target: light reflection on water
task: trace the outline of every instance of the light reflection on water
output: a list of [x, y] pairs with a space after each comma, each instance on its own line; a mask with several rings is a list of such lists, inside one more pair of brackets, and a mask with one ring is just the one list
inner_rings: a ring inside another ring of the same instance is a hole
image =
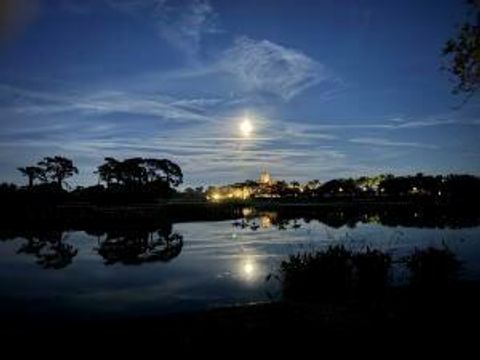
[[4, 305], [0, 311], [36, 304], [39, 309], [96, 312], [122, 315], [159, 313], [268, 300], [270, 294], [278, 294], [278, 282], [264, 280], [268, 274], [274, 273], [279, 261], [289, 254], [328, 246], [333, 243], [341, 243], [348, 247], [361, 249], [367, 246], [384, 249], [400, 256], [415, 247], [448, 245], [465, 263], [465, 276], [480, 278], [480, 246], [477, 242], [480, 234], [480, 227], [452, 229], [389, 227], [374, 223], [359, 223], [353, 228], [345, 225], [335, 228], [314, 220], [281, 220], [273, 213], [265, 213], [258, 216], [245, 210], [245, 218], [232, 221], [222, 221], [179, 223], [158, 231], [135, 231], [100, 234], [88, 234], [82, 231], [38, 235], [34, 234], [0, 242], [0, 294]]

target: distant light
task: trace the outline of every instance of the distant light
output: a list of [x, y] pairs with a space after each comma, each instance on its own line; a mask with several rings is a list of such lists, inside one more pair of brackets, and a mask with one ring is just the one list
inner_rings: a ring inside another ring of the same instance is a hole
[[248, 217], [248, 216], [252, 215], [253, 211], [253, 209], [251, 208], [243, 208], [242, 210], [242, 214], [244, 217]]
[[253, 125], [250, 119], [248, 118], [244, 118], [242, 122], [240, 123], [239, 128], [240, 132], [243, 137], [247, 138], [251, 136], [253, 132]]
[[264, 215], [260, 217], [260, 226], [263, 228], [270, 228], [272, 226], [272, 222], [270, 217], [266, 215]]

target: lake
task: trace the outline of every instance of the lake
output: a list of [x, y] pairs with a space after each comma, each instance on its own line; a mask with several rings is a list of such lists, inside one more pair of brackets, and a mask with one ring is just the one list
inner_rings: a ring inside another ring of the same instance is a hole
[[[279, 285], [274, 275], [267, 281], [268, 274], [275, 275], [280, 261], [290, 254], [325, 247], [332, 244], [341, 244], [354, 249], [364, 249], [368, 246], [388, 251], [398, 258], [409, 253], [415, 247], [448, 246], [463, 263], [462, 277], [480, 280], [480, 225], [475, 223], [440, 224], [405, 221], [407, 225], [397, 224], [385, 224], [381, 216], [369, 214], [359, 218], [333, 222], [309, 217], [281, 217], [274, 211], [258, 211], [245, 207], [237, 218], [228, 220], [166, 223], [157, 228], [137, 228], [133, 225], [120, 229], [74, 231], [52, 230], [13, 232], [2, 234], [0, 244], [0, 289], [2, 305], [0, 312], [4, 315], [16, 313], [23, 316], [58, 314], [78, 315], [127, 316], [162, 314], [267, 301], [280, 298]], [[401, 270], [395, 281], [402, 281]], [[420, 216], [414, 213], [412, 219]]]

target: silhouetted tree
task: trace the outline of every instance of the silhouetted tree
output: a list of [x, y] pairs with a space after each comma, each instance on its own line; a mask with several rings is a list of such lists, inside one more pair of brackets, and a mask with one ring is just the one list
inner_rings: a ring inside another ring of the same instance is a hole
[[291, 181], [290, 184], [290, 186], [294, 188], [298, 188], [300, 185], [298, 181]]
[[471, 95], [477, 90], [480, 85], [480, 0], [466, 0], [470, 7], [469, 17], [466, 22], [461, 25], [456, 36], [445, 43], [443, 50], [443, 54], [448, 60], [448, 64], [446, 67], [450, 73], [454, 75], [456, 82], [453, 91], [455, 94], [464, 93]]
[[352, 179], [335, 179], [329, 181], [325, 183], [319, 188], [318, 193], [324, 196], [354, 196], [357, 192], [357, 187], [355, 181]]
[[164, 182], [173, 187], [180, 185], [183, 181], [183, 175], [180, 167], [171, 161], [166, 159], [157, 159], [151, 158], [145, 159], [138, 157], [126, 159], [121, 161], [112, 158], [105, 158], [105, 163], [99, 166], [96, 172], [99, 176], [100, 181], [104, 182], [109, 186], [114, 182], [124, 185], [143, 185], [156, 182]]
[[185, 188], [183, 195], [188, 198], [205, 199], [205, 196], [204, 189], [202, 186], [194, 188], [190, 187]]
[[444, 288], [457, 280], [461, 264], [456, 255], [448, 247], [438, 248], [429, 247], [425, 249], [415, 249], [412, 254], [403, 259], [410, 271], [410, 282], [412, 286], [425, 291]]
[[179, 185], [183, 182], [183, 174], [180, 167], [178, 165], [171, 161], [166, 159], [162, 159], [160, 164], [160, 168], [163, 172], [165, 177], [166, 182], [171, 186], [173, 187], [177, 187]]
[[148, 182], [146, 169], [144, 165], [144, 160], [139, 157], [134, 158], [125, 159], [125, 160], [119, 164], [120, 172], [120, 177], [123, 183], [129, 185], [140, 185], [144, 184]]
[[104, 159], [105, 163], [99, 166], [98, 167], [96, 173], [99, 177], [99, 181], [103, 181], [109, 186], [115, 181], [119, 182], [119, 161], [110, 157]]
[[315, 179], [307, 182], [306, 187], [309, 190], [314, 190], [318, 188], [321, 184], [320, 180], [316, 179]]
[[28, 179], [28, 187], [31, 188], [33, 187], [35, 180], [45, 181], [46, 179], [45, 169], [41, 167], [37, 166], [27, 166], [25, 167], [21, 167], [17, 168], [21, 173], [22, 175], [27, 177]]
[[443, 184], [444, 194], [452, 199], [463, 200], [480, 201], [480, 178], [475, 176], [469, 175], [463, 175], [451, 174], [442, 180]]
[[270, 190], [272, 193], [281, 197], [287, 197], [292, 195], [292, 193], [291, 189], [285, 181], [278, 181], [271, 186], [270, 185]]
[[57, 184], [60, 189], [66, 178], [68, 178], [78, 173], [78, 169], [74, 166], [72, 160], [61, 156], [55, 156], [53, 157], [46, 157], [41, 161], [37, 164], [41, 167], [43, 167], [46, 178], [51, 180]]
[[149, 182], [160, 180], [167, 182], [170, 186], [175, 187], [179, 185], [183, 182], [183, 174], [180, 167], [178, 165], [167, 159], [156, 159], [150, 158], [144, 160], [144, 164], [146, 171], [147, 178]]

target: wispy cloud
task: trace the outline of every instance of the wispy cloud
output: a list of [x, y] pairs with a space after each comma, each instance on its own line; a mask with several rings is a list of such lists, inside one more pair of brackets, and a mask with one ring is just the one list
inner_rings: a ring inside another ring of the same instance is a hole
[[232, 75], [241, 82], [245, 89], [263, 92], [279, 96], [286, 100], [290, 100], [301, 92], [322, 82], [334, 79], [324, 65], [317, 62], [299, 50], [285, 47], [266, 40], [257, 41], [244, 36], [236, 39], [234, 45], [225, 51], [217, 65], [219, 69]]
[[219, 26], [219, 16], [209, 0], [105, 0], [113, 8], [133, 15], [150, 18], [158, 29], [160, 37], [202, 64], [195, 69], [183, 69], [174, 75], [181, 78], [194, 78], [211, 76], [226, 75], [229, 80], [231, 91], [237, 90], [249, 93], [272, 95], [286, 100], [290, 100], [305, 90], [321, 83], [325, 85], [317, 96], [328, 99], [335, 95], [340, 89], [345, 87], [342, 81], [322, 64], [299, 50], [277, 44], [268, 40], [257, 40], [244, 36], [238, 36], [231, 46], [220, 52], [219, 56], [210, 56], [208, 61], [202, 62], [199, 56], [204, 36], [222, 32]]
[[111, 7], [134, 15], [147, 15], [158, 29], [160, 37], [187, 54], [194, 55], [199, 51], [202, 39], [205, 35], [217, 33], [221, 31], [218, 25], [218, 17], [209, 0], [106, 0]]
[[311, 124], [293, 124], [285, 123], [282, 129], [283, 135], [292, 139], [303, 139], [308, 141], [315, 140], [334, 140], [338, 139], [338, 136], [320, 131], [317, 125]]
[[[42, 113], [27, 107], [20, 123], [1, 128], [0, 134], [0, 166], [8, 167], [8, 174], [16, 175], [14, 169], [19, 163], [35, 161], [35, 154], [42, 156], [52, 153], [61, 153], [83, 163], [79, 183], [91, 183], [95, 180], [93, 169], [106, 155], [122, 158], [138, 156], [167, 157], [180, 164], [185, 172], [187, 184], [200, 184], [239, 181], [246, 178], [256, 178], [260, 168], [267, 166], [277, 176], [300, 179], [308, 177], [312, 169], [322, 169], [330, 174], [337, 169], [347, 169], [348, 156], [340, 150], [325, 145], [325, 141], [332, 141], [333, 137], [305, 127], [273, 122], [259, 123], [258, 132], [250, 139], [238, 137], [237, 120], [230, 114], [214, 116], [215, 111], [208, 108], [216, 105], [220, 99], [180, 99], [166, 98], [161, 101], [174, 105], [175, 110], [193, 108], [210, 121], [192, 121], [178, 126], [170, 122], [158, 122], [138, 115], [123, 122], [119, 117], [104, 117], [106, 113], [122, 110], [132, 112], [139, 111], [137, 107], [151, 107], [151, 104], [131, 102], [131, 94], [107, 91], [81, 96], [73, 96], [75, 102], [71, 103], [73, 97], [67, 94], [59, 95], [43, 93], [38, 109], [44, 108]], [[17, 97], [22, 93], [20, 110], [37, 95], [36, 91], [18, 90]], [[65, 113], [51, 113], [54, 100], [59, 112], [62, 107], [69, 110]], [[16, 151], [15, 164], [10, 160]], [[154, 111], [141, 109], [142, 114]], [[82, 112], [91, 115], [82, 118]], [[26, 119], [32, 119], [26, 127]], [[127, 101], [129, 105], [120, 105]]]
[[422, 143], [414, 142], [392, 141], [387, 139], [381, 138], [370, 138], [364, 137], [366, 138], [355, 138], [349, 139], [349, 142], [359, 144], [373, 146], [399, 147], [404, 147], [424, 149], [438, 149], [438, 146], [430, 144], [426, 144]]
[[428, 118], [416, 120], [408, 120], [399, 118], [395, 118], [390, 120], [382, 121], [375, 123], [364, 122], [359, 119], [353, 119], [347, 122], [343, 120], [339, 123], [319, 121], [315, 128], [320, 131], [331, 130], [367, 130], [391, 130], [414, 129], [435, 127], [463, 125], [466, 126], [476, 126], [480, 125], [480, 120], [476, 119], [460, 119], [456, 118], [455, 114], [451, 114], [438, 117], [432, 116]]
[[4, 85], [0, 85], [0, 100], [11, 99], [2, 109], [26, 116], [57, 114], [73, 112], [88, 114], [104, 114], [119, 113], [137, 115], [154, 116], [160, 119], [184, 122], [192, 121], [197, 122], [209, 122], [212, 118], [204, 113], [206, 107], [216, 104], [221, 100], [216, 98], [202, 98], [178, 99], [166, 95], [138, 94], [119, 91], [99, 91], [92, 93], [71, 93], [63, 94], [43, 92]]

